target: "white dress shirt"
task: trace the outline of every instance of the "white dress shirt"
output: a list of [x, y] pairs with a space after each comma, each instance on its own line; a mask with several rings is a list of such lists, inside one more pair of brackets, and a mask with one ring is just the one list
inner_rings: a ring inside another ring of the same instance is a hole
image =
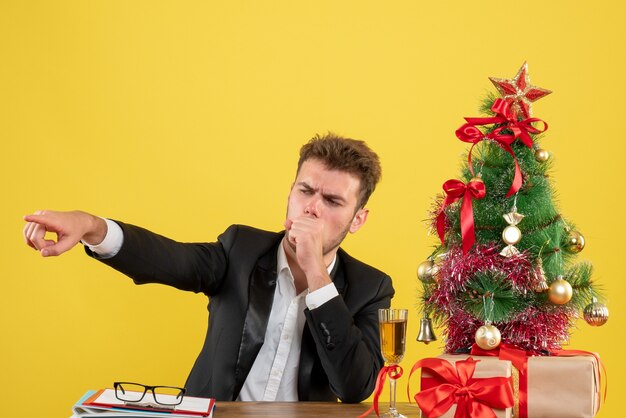
[[[305, 308], [315, 309], [339, 294], [336, 287], [331, 283], [313, 292], [306, 290], [297, 295], [294, 281], [282, 243], [277, 250], [277, 284], [263, 344], [236, 400], [245, 401], [298, 401], [298, 374], [303, 327], [306, 321], [304, 313]], [[123, 232], [118, 224], [106, 218], [108, 230], [104, 239], [99, 245], [86, 245], [101, 258], [109, 258], [115, 256], [123, 244]], [[330, 273], [336, 261], [336, 256], [326, 270]]]
[[[318, 290], [310, 293], [306, 289], [297, 296], [294, 280], [289, 267], [282, 243], [277, 250], [277, 265], [278, 277], [271, 311], [265, 335], [264, 342], [246, 379], [237, 400], [246, 401], [298, 401], [298, 373], [301, 347], [302, 333], [305, 322], [304, 308], [314, 309], [338, 294], [334, 284], [330, 284]], [[335, 259], [328, 268], [329, 274], [334, 265]]]

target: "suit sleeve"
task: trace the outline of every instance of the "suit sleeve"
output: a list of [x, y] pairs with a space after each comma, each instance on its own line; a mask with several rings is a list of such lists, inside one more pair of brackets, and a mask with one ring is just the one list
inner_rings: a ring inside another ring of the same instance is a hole
[[[323, 367], [328, 377], [331, 389], [341, 401], [351, 403], [360, 402], [369, 397], [374, 389], [378, 373], [384, 363], [380, 351], [378, 316], [378, 308], [389, 308], [394, 292], [390, 277], [378, 278], [378, 289], [365, 291], [367, 300], [362, 300], [356, 313], [351, 313], [342, 296], [337, 296], [314, 310], [304, 310]], [[364, 282], [362, 286], [369, 286]]]
[[[227, 249], [234, 239], [237, 233], [237, 228], [233, 226], [223, 233], [215, 243], [183, 243], [172, 240], [139, 227], [116, 221], [123, 230], [124, 241], [120, 250], [114, 257], [100, 260], [102, 262], [130, 277], [138, 284], [157, 283], [168, 285], [183, 290], [210, 295], [218, 292], [227, 267], [228, 253]], [[86, 247], [87, 254], [93, 257], [99, 258]]]

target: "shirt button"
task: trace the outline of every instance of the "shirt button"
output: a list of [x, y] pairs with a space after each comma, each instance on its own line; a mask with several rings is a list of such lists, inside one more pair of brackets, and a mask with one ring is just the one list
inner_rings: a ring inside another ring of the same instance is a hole
[[331, 342], [326, 344], [326, 348], [330, 351], [331, 351], [335, 348], [335, 344]]

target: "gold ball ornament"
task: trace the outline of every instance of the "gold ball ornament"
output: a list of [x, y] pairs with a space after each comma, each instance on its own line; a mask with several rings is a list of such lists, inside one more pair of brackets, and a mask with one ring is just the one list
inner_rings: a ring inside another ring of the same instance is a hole
[[549, 152], [543, 149], [537, 149], [534, 154], [536, 161], [541, 162], [545, 162], [549, 159], [550, 155]]
[[585, 241], [584, 237], [581, 233], [577, 231], [571, 230], [568, 234], [566, 243], [565, 248], [568, 252], [573, 253], [578, 253], [583, 250], [585, 245]]
[[417, 275], [420, 280], [424, 283], [432, 283], [436, 281], [439, 268], [432, 260], [427, 260], [419, 264], [417, 271]]
[[609, 314], [608, 307], [601, 303], [594, 297], [591, 303], [585, 307], [583, 313], [584, 319], [589, 325], [594, 326], [601, 326], [605, 324], [608, 320]]
[[499, 329], [495, 326], [491, 324], [486, 324], [477, 329], [475, 336], [475, 341], [478, 346], [482, 349], [486, 350], [490, 350], [494, 349], [498, 347], [501, 341], [501, 334]]
[[504, 242], [508, 245], [515, 245], [521, 240], [522, 234], [520, 230], [517, 226], [513, 225], [509, 225], [503, 230], [502, 234], [502, 238]]
[[571, 300], [573, 292], [571, 285], [567, 280], [564, 280], [561, 276], [554, 281], [550, 285], [548, 290], [548, 294], [549, 300], [553, 303], [558, 305], [562, 305], [567, 303]]
[[480, 172], [478, 175], [472, 178], [471, 178], [470, 182], [476, 182], [485, 184], [484, 183], [484, 182], [480, 176]]

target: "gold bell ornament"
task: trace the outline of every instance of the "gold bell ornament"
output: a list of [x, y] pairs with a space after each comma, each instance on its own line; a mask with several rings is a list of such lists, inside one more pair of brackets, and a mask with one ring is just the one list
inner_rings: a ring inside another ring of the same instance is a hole
[[594, 326], [601, 326], [605, 324], [608, 320], [609, 314], [608, 307], [598, 301], [596, 297], [592, 297], [592, 302], [584, 308], [583, 313], [584, 319], [589, 325]]
[[562, 305], [567, 303], [571, 300], [573, 292], [571, 284], [561, 276], [558, 276], [556, 280], [551, 283], [548, 290], [548, 296], [551, 302], [558, 305]]
[[437, 339], [432, 326], [432, 322], [430, 318], [425, 311], [424, 316], [421, 320], [420, 325], [419, 332], [416, 340], [423, 343], [427, 344], [433, 341], [436, 341]]

